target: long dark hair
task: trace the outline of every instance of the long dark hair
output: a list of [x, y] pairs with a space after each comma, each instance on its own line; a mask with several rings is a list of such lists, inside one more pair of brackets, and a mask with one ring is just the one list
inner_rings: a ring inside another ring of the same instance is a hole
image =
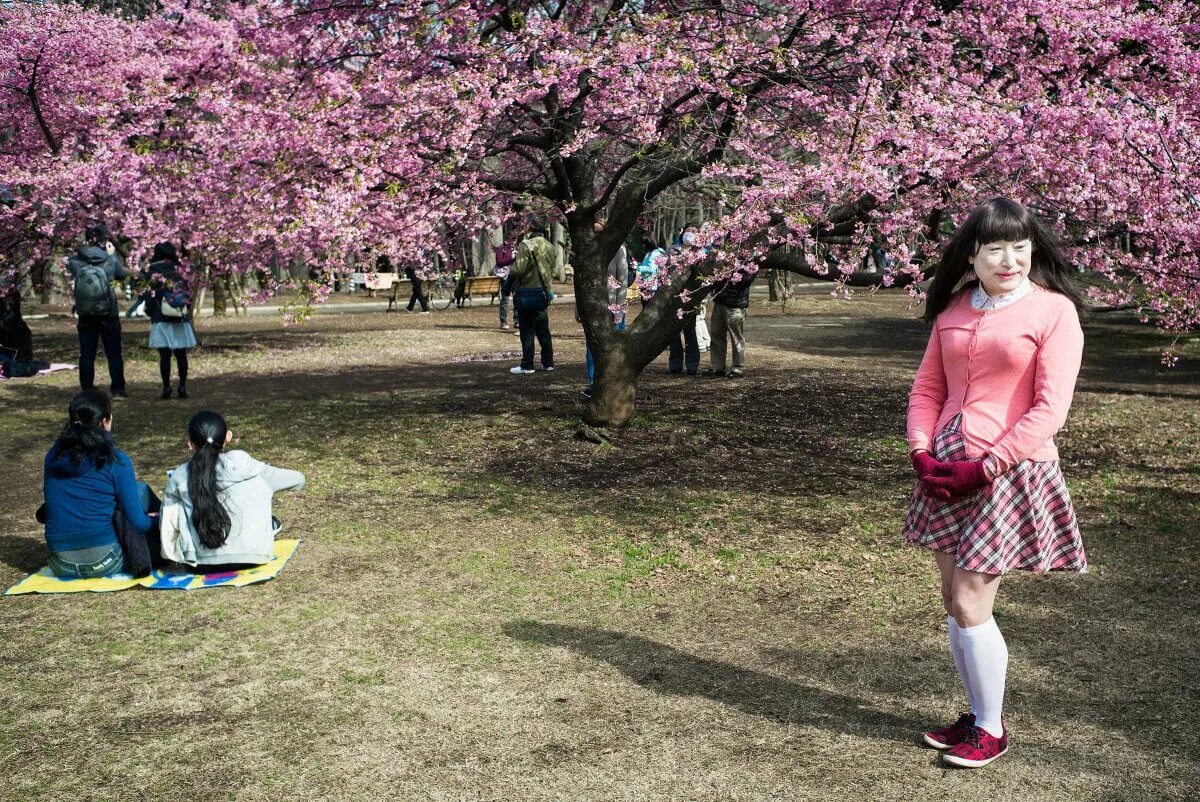
[[1032, 245], [1030, 281], [1044, 288], [1064, 295], [1070, 299], [1081, 313], [1086, 310], [1084, 297], [1072, 278], [1074, 270], [1069, 263], [1055, 234], [1045, 226], [1023, 205], [1010, 199], [999, 197], [981, 203], [957, 230], [943, 249], [937, 272], [927, 291], [925, 313], [921, 318], [931, 323], [949, 304], [952, 296], [971, 266], [968, 260], [982, 246], [992, 242], [1030, 240]]
[[175, 246], [170, 241], [157, 243], [154, 247], [151, 262], [169, 262], [176, 265], [180, 262]]
[[108, 392], [92, 388], [76, 393], [69, 405], [69, 420], [56, 441], [58, 458], [67, 457], [73, 465], [78, 465], [85, 459], [90, 459], [97, 468], [115, 460], [115, 448], [110, 434], [101, 425], [102, 421], [110, 419], [112, 414], [112, 402]]
[[188, 423], [188, 437], [195, 450], [188, 464], [188, 492], [192, 505], [192, 528], [206, 548], [215, 549], [225, 544], [231, 527], [229, 514], [219, 500], [216, 473], [220, 455], [226, 441], [228, 427], [222, 416], [215, 412], [205, 410], [195, 414]]

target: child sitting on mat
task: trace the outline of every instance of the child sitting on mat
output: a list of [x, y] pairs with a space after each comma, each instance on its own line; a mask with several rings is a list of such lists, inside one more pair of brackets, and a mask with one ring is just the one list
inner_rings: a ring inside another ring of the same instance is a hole
[[[64, 578], [100, 578], [127, 570], [142, 576], [150, 569], [148, 539], [155, 539], [153, 551], [157, 551], [154, 519], [148, 514], [150, 493], [136, 482], [134, 468], [128, 456], [116, 448], [112, 438], [112, 401], [107, 392], [91, 388], [75, 394], [69, 405], [69, 421], [44, 459], [44, 506], [38, 510], [38, 520], [44, 523], [50, 567], [55, 575]], [[128, 536], [130, 548], [122, 549], [121, 536]]]
[[271, 510], [273, 493], [280, 490], [296, 490], [303, 487], [306, 478], [300, 472], [274, 467], [256, 460], [242, 450], [226, 451], [233, 436], [221, 415], [212, 411], [201, 411], [192, 417], [188, 426], [188, 445], [193, 454], [189, 461], [170, 472], [163, 500], [163, 556], [210, 571], [216, 569], [229, 570], [268, 563], [274, 556], [274, 537], [281, 529]]

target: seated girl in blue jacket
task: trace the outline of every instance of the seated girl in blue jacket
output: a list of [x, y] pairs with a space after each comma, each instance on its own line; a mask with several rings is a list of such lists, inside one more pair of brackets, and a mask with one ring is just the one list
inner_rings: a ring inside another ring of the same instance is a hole
[[164, 493], [163, 506], [164, 521], [163, 542], [164, 556], [194, 566], [229, 568], [265, 564], [274, 557], [274, 537], [279, 528], [272, 515], [272, 497], [275, 491], [302, 488], [305, 481], [304, 475], [296, 471], [273, 467], [257, 460], [242, 450], [225, 450], [233, 436], [222, 416], [213, 411], [202, 411], [193, 416], [188, 426], [188, 442], [193, 454], [190, 460], [172, 471]]
[[44, 520], [50, 567], [57, 576], [68, 578], [102, 577], [121, 572], [126, 565], [126, 557], [118, 538], [116, 523], [122, 515], [124, 525], [140, 535], [151, 534], [156, 524], [145, 510], [146, 501], [136, 481], [133, 466], [128, 456], [115, 447], [112, 437], [112, 402], [108, 394], [94, 388], [77, 393], [70, 402], [68, 423], [44, 459]]

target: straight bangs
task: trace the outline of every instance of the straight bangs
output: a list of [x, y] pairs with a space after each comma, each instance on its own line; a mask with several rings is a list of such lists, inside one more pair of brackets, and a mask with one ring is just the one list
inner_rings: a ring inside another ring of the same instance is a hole
[[1037, 229], [1037, 224], [1031, 213], [1021, 205], [1004, 199], [997, 199], [983, 205], [978, 211], [974, 235], [975, 241], [979, 247], [993, 242], [1006, 241], [1014, 242], [1028, 239], [1033, 240]]

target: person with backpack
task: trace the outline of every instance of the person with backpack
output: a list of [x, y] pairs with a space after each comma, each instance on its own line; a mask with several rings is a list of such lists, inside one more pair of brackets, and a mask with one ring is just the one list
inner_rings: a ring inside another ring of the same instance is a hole
[[171, 398], [171, 360], [174, 355], [178, 368], [179, 379], [177, 393], [179, 399], [187, 399], [188, 358], [187, 350], [196, 346], [197, 342], [191, 321], [191, 297], [188, 284], [180, 271], [180, 261], [174, 245], [169, 242], [161, 242], [155, 245], [147, 276], [147, 288], [143, 295], [146, 310], [152, 323], [149, 335], [149, 347], [158, 351], [160, 372], [163, 387], [161, 396], [163, 400]]
[[197, 412], [188, 423], [187, 436], [191, 458], [170, 472], [163, 500], [163, 553], [179, 562], [211, 571], [218, 566], [226, 570], [265, 564], [274, 557], [274, 538], [282, 528], [272, 514], [272, 497], [276, 491], [301, 489], [305, 483], [305, 476], [297, 471], [274, 467], [253, 458], [245, 451], [227, 449], [233, 436], [224, 418], [215, 411]]
[[44, 505], [38, 512], [38, 520], [44, 524], [50, 567], [55, 575], [64, 578], [90, 578], [107, 576], [127, 570], [135, 575], [145, 575], [151, 569], [151, 559], [158, 551], [155, 520], [150, 515], [157, 501], [146, 487], [136, 481], [134, 468], [128, 456], [116, 448], [111, 434], [113, 418], [111, 399], [106, 392], [91, 387], [75, 395], [69, 405], [69, 420], [44, 459]]
[[514, 287], [514, 305], [517, 315], [522, 348], [522, 363], [510, 369], [510, 373], [518, 375], [534, 373], [534, 342], [535, 336], [541, 349], [542, 370], [554, 371], [553, 343], [549, 323], [548, 306], [554, 295], [551, 286], [555, 264], [555, 249], [548, 239], [548, 230], [544, 227], [536, 227], [528, 238], [520, 243], [510, 276]]
[[74, 281], [74, 300], [80, 346], [79, 376], [81, 388], [86, 390], [94, 386], [95, 370], [94, 366], [98, 346], [102, 343], [109, 370], [111, 395], [115, 398], [127, 398], [122, 351], [121, 332], [116, 295], [112, 288], [112, 281], [125, 279], [128, 275], [124, 262], [117, 253], [107, 228], [103, 225], [88, 226], [85, 232], [85, 242], [68, 260], [68, 267]]

